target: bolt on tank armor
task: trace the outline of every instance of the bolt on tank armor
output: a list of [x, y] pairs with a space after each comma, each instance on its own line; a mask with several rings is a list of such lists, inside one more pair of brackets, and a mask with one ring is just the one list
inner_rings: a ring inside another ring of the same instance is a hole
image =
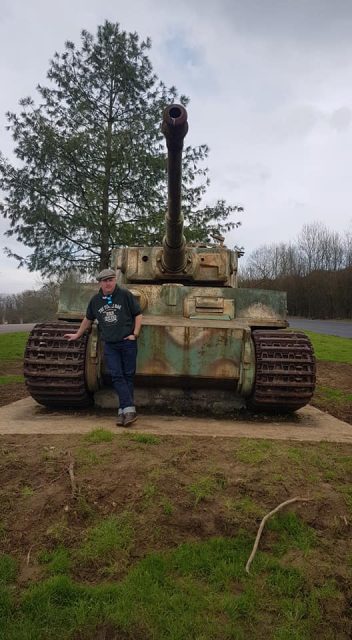
[[[237, 409], [251, 405], [258, 410], [295, 411], [310, 401], [315, 387], [315, 360], [311, 344], [306, 334], [287, 331], [286, 308], [286, 293], [278, 291], [237, 288], [238, 251], [225, 248], [222, 237], [217, 244], [187, 244], [183, 232], [184, 223], [181, 208], [182, 160], [183, 142], [188, 130], [187, 111], [182, 105], [174, 104], [164, 110], [162, 125], [168, 152], [168, 202], [162, 246], [119, 248], [112, 253], [111, 269], [117, 274], [119, 286], [127, 287], [138, 299], [143, 313], [143, 325], [139, 339], [135, 395], [138, 407], [176, 412], [199, 410], [217, 415], [230, 414]], [[104, 361], [101, 340], [94, 324], [91, 333], [74, 342], [67, 342], [63, 337], [69, 328], [75, 330], [84, 316], [88, 301], [96, 291], [96, 284], [67, 285], [60, 292], [58, 322], [37, 324], [30, 334], [25, 353], [24, 372], [28, 390], [35, 400], [48, 407], [84, 407], [94, 402], [97, 406], [114, 407], [116, 402]]]

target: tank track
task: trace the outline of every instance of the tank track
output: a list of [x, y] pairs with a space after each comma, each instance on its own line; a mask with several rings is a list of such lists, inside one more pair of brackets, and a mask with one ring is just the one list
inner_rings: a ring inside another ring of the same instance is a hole
[[88, 392], [85, 382], [85, 363], [88, 335], [84, 335], [78, 340], [69, 342], [63, 337], [65, 333], [75, 332], [79, 327], [81, 323], [67, 322], [56, 322], [39, 324], [35, 325], [29, 336], [24, 355], [24, 373], [26, 385], [31, 396], [39, 403], [47, 407], [68, 408], [80, 408], [89, 406], [92, 402], [92, 395]]
[[255, 349], [256, 372], [253, 392], [250, 403], [253, 408], [263, 410], [287, 412], [294, 411], [306, 405], [310, 400], [314, 392], [316, 376], [315, 358], [310, 340], [305, 334], [278, 330], [254, 330], [252, 333]]

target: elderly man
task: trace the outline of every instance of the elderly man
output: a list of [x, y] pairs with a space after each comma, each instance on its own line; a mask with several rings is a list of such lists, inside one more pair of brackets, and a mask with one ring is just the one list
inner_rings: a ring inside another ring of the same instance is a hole
[[137, 418], [134, 402], [134, 379], [136, 368], [137, 346], [137, 339], [141, 329], [142, 317], [140, 306], [129, 290], [119, 287], [116, 282], [116, 273], [111, 269], [104, 269], [98, 274], [97, 279], [100, 284], [99, 292], [91, 298], [87, 308], [86, 315], [76, 333], [64, 334], [68, 340], [75, 340], [80, 338], [86, 330], [90, 329], [92, 323], [96, 318], [104, 343], [104, 353], [107, 365], [111, 373], [113, 386], [119, 398], [119, 407], [117, 424], [126, 427], [132, 424]]

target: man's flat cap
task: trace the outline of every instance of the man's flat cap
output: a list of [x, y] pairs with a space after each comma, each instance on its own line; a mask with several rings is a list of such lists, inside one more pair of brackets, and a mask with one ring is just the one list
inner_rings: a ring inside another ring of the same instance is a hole
[[114, 270], [109, 268], [105, 269], [103, 269], [97, 276], [97, 280], [100, 281], [104, 280], [109, 278], [116, 277], [116, 274]]

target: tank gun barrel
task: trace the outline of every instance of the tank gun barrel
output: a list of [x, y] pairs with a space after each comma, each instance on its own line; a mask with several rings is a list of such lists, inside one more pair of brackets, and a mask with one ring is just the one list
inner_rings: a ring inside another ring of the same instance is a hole
[[184, 138], [188, 131], [187, 112], [183, 105], [174, 104], [169, 106], [164, 110], [162, 126], [162, 131], [165, 137], [168, 151], [168, 209], [165, 220], [166, 224], [166, 232], [163, 241], [163, 250], [162, 263], [163, 267], [166, 271], [175, 273], [183, 270], [186, 265], [186, 242], [183, 233], [183, 216], [181, 212], [182, 155], [183, 143]]

